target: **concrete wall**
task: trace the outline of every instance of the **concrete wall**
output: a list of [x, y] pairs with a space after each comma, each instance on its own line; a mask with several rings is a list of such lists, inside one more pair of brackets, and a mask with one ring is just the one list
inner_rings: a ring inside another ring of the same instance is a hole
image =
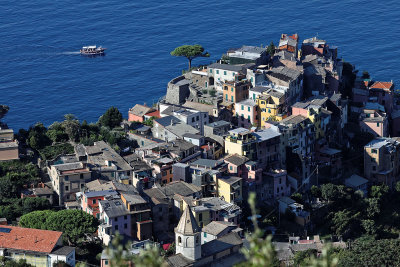
[[186, 165], [184, 166], [180, 163], [172, 165], [173, 181], [177, 181], [182, 180], [186, 182], [188, 182], [188, 180], [190, 177], [190, 169], [189, 165]]
[[0, 161], [4, 161], [9, 160], [19, 159], [19, 154], [18, 145], [17, 147], [5, 148], [0, 149]]

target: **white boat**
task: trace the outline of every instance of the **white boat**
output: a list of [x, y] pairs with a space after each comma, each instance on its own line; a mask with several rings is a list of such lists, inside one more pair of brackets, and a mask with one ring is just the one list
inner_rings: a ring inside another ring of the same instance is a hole
[[84, 55], [104, 55], [106, 48], [104, 48], [100, 46], [99, 47], [95, 46], [84, 46], [80, 51], [81, 54]]

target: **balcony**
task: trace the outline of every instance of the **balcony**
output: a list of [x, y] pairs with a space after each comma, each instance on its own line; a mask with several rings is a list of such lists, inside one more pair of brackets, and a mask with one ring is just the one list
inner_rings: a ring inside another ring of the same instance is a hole
[[238, 184], [234, 185], [231, 186], [234, 191], [236, 191], [242, 187]]

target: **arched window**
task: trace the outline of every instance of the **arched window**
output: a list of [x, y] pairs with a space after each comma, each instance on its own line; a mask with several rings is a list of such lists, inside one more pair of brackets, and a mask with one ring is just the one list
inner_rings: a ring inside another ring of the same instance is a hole
[[178, 244], [181, 244], [182, 243], [182, 239], [179, 235], [178, 240]]

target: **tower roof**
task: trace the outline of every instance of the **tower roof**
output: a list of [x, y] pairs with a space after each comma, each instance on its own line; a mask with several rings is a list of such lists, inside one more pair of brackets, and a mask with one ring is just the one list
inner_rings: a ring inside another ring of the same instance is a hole
[[175, 227], [175, 232], [176, 232], [187, 235], [192, 235], [201, 231], [200, 227], [199, 227], [195, 218], [189, 206], [187, 206], [184, 211], [176, 228]]

